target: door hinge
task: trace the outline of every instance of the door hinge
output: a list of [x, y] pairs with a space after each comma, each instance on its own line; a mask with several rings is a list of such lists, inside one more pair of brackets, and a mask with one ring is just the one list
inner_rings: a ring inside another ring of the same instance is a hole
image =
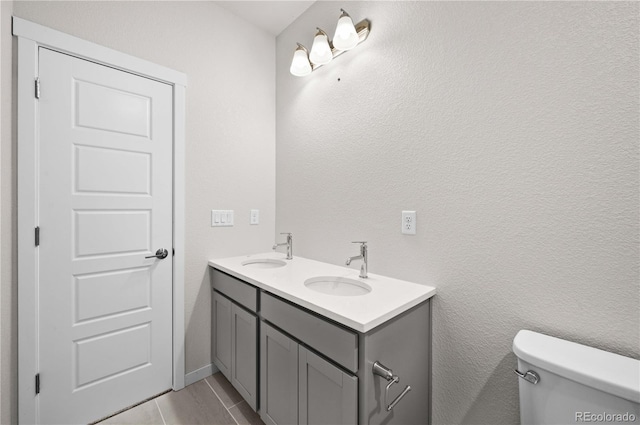
[[35, 376], [35, 393], [38, 394], [40, 393], [40, 376], [38, 372]]
[[39, 246], [40, 242], [40, 230], [39, 226], [35, 228], [35, 246]]
[[38, 76], [35, 80], [35, 97], [36, 99], [40, 99], [40, 80]]
[[172, 248], [172, 256], [175, 256], [175, 248]]

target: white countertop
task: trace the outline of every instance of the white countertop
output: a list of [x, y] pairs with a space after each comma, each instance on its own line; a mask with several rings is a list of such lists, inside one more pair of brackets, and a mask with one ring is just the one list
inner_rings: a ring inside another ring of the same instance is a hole
[[[293, 260], [285, 260], [285, 256], [280, 253], [266, 253], [210, 260], [209, 265], [215, 268], [344, 325], [364, 334], [377, 326], [432, 297], [436, 292], [437, 288], [369, 273], [366, 279], [359, 278], [359, 269], [338, 266], [294, 256]], [[304, 284], [305, 280], [319, 276], [336, 276], [358, 280], [367, 284], [372, 288], [371, 292], [358, 296], [340, 296], [320, 293], [308, 288]], [[277, 268], [258, 268], [241, 265], [244, 261], [261, 258], [278, 259], [286, 261], [287, 265]]]

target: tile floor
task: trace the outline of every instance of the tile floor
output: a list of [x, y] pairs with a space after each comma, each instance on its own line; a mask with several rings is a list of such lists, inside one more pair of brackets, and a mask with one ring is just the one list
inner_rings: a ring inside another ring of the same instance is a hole
[[128, 425], [132, 424], [141, 425], [264, 425], [257, 414], [249, 406], [221, 373], [217, 373], [176, 392], [169, 392], [100, 422], [105, 425]]

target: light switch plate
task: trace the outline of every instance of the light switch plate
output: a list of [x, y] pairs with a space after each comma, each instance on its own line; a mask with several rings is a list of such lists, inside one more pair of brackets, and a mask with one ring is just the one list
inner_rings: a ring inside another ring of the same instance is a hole
[[234, 210], [211, 210], [211, 227], [229, 227], [234, 225]]
[[258, 225], [259, 223], [259, 210], [257, 209], [252, 209], [250, 212], [250, 224], [253, 225]]
[[402, 226], [401, 230], [402, 234], [415, 235], [416, 233], [416, 211], [402, 211]]

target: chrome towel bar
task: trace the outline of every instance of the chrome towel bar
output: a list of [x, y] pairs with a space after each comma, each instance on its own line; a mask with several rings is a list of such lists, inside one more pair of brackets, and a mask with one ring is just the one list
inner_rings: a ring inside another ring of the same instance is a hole
[[385, 390], [385, 398], [384, 403], [387, 407], [386, 408], [387, 411], [391, 411], [402, 398], [411, 390], [411, 386], [407, 385], [404, 389], [391, 403], [387, 404], [389, 390], [392, 385], [399, 383], [400, 379], [398, 376], [394, 375], [391, 369], [376, 361], [373, 365], [372, 371], [376, 375], [380, 376], [384, 378], [388, 381], [390, 381]]

